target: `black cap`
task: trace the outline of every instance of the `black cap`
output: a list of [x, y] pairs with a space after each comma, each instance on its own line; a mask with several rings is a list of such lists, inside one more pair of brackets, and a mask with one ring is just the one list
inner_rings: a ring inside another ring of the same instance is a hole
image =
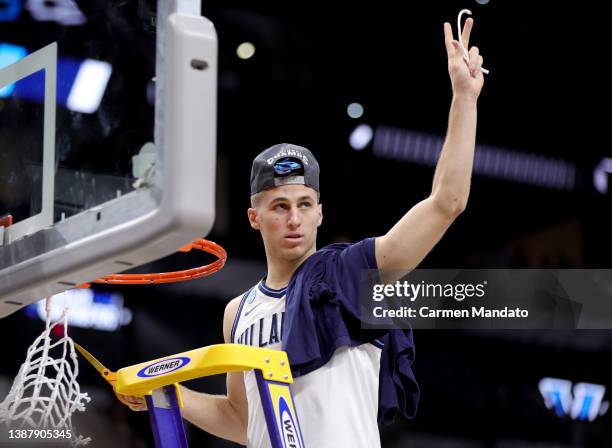
[[287, 143], [283, 143], [272, 146], [260, 153], [253, 161], [251, 173], [251, 195], [257, 194], [265, 189], [291, 184], [303, 184], [319, 192], [319, 165], [313, 154], [307, 148]]

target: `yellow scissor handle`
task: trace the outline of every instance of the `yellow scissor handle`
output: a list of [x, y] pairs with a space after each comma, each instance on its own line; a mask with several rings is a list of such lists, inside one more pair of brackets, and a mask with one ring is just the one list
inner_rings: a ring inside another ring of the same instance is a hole
[[131, 404], [116, 393], [116, 373], [111, 371], [107, 368], [96, 358], [88, 351], [83, 347], [75, 342], [74, 345], [78, 352], [93, 366], [108, 383], [112, 386], [118, 399], [124, 404], [130, 406]]
[[[95, 368], [108, 383], [112, 386], [116, 396], [122, 403], [128, 406], [132, 404], [120, 396], [125, 394], [119, 394], [116, 389], [117, 373], [112, 371], [107, 368], [89, 352], [79, 344], [74, 343], [75, 347], [83, 357], [85, 357], [90, 364]], [[175, 383], [176, 394], [180, 408], [183, 408], [183, 402], [182, 397], [178, 383]], [[142, 395], [134, 395], [138, 397]], [[151, 395], [149, 393], [144, 395]]]

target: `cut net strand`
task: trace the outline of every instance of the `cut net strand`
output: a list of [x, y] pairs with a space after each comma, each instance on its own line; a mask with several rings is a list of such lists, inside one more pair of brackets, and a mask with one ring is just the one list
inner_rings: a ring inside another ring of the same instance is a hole
[[[19, 429], [23, 428], [69, 430], [71, 435], [70, 442], [72, 446], [86, 445], [91, 439], [74, 433], [72, 425], [72, 414], [77, 411], [85, 411], [85, 403], [90, 401], [88, 394], [81, 392], [77, 381], [78, 371], [78, 363], [73, 341], [67, 334], [67, 308], [62, 314], [60, 319], [52, 324], [49, 310], [47, 306], [46, 328], [28, 349], [26, 359], [21, 366], [8, 395], [0, 404], [0, 421], [8, 427]], [[54, 328], [59, 324], [63, 324], [63, 337], [53, 343], [50, 335]], [[61, 351], [61, 355], [56, 358], [51, 355]]]

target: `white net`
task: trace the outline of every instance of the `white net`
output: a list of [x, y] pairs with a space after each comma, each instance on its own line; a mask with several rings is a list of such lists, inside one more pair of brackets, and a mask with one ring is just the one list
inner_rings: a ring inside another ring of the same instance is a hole
[[[69, 440], [72, 446], [86, 445], [91, 439], [75, 434], [72, 425], [72, 414], [76, 411], [84, 411], [86, 402], [90, 401], [88, 394], [80, 392], [80, 387], [77, 381], [78, 364], [73, 341], [67, 334], [67, 309], [59, 320], [51, 325], [50, 312], [47, 312], [46, 328], [28, 349], [26, 358], [19, 371], [7, 396], [0, 404], [0, 422], [5, 424], [9, 429], [40, 429], [61, 431], [62, 437]], [[58, 324], [63, 324], [63, 337], [53, 343], [51, 333]]]

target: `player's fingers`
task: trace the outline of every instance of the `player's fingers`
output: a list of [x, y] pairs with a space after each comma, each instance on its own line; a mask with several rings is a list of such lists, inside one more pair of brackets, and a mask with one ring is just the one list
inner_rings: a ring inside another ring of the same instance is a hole
[[147, 410], [147, 406], [145, 401], [142, 397], [130, 396], [119, 394], [117, 394], [118, 398], [125, 404], [133, 411], [142, 411]]
[[455, 49], [455, 47], [453, 44], [453, 38], [452, 29], [450, 23], [446, 22], [445, 21], [444, 26], [445, 45], [447, 52], [448, 56], [452, 55]]
[[474, 22], [472, 18], [468, 18], [465, 22], [463, 28], [461, 38], [462, 43], [465, 48], [469, 48], [469, 44], [470, 36], [473, 25]]
[[147, 405], [131, 405], [129, 406], [130, 410], [137, 412], [144, 411], [147, 409], [146, 406]]
[[478, 74], [478, 72], [480, 72], [483, 65], [483, 58], [480, 54], [477, 59], [476, 66], [475, 71], [476, 69], [476, 73], [474, 74]]
[[474, 46], [472, 47], [471, 47], [468, 53], [470, 62], [472, 62], [476, 63], [479, 55], [479, 48], [475, 46]]
[[469, 60], [468, 64], [469, 64], [470, 71], [474, 71], [476, 67], [478, 61], [479, 55], [479, 51], [478, 47], [474, 46], [469, 50], [468, 55]]
[[142, 397], [130, 396], [121, 394], [117, 394], [117, 396], [121, 399], [122, 399], [131, 405], [141, 405], [145, 403], [145, 401]]
[[144, 399], [140, 397], [131, 396], [127, 396], [127, 399], [130, 403], [138, 405], [144, 404]]

